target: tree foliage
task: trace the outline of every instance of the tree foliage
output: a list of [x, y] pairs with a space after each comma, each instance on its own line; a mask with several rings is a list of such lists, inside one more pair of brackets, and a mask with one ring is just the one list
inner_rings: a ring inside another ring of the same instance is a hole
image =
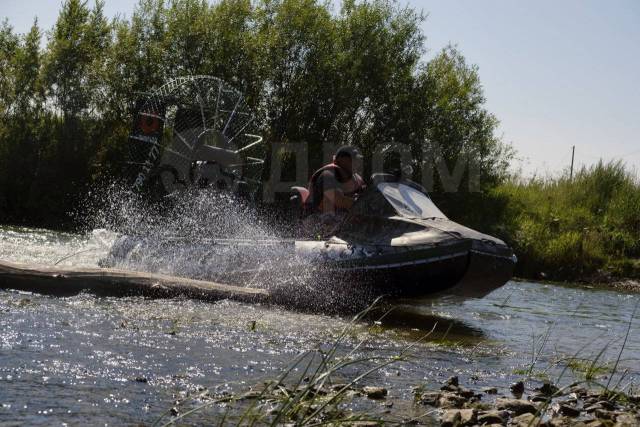
[[[44, 48], [40, 48], [41, 31], [36, 24], [28, 34], [17, 35], [6, 21], [0, 29], [0, 221], [58, 224], [94, 183], [117, 176], [124, 158], [133, 104], [138, 97], [176, 76], [203, 74], [218, 76], [244, 92], [257, 117], [258, 125], [267, 143], [308, 143], [312, 168], [322, 164], [322, 143], [358, 145], [368, 157], [394, 142], [405, 144], [414, 156], [414, 179], [419, 180], [423, 153], [436, 147], [450, 169], [462, 158], [477, 163], [485, 190], [503, 181], [511, 153], [496, 135], [497, 119], [484, 108], [484, 98], [477, 71], [455, 48], [449, 47], [425, 62], [425, 39], [420, 29], [424, 16], [391, 0], [345, 1], [339, 6], [314, 0], [223, 0], [213, 3], [203, 0], [140, 0], [130, 20], [105, 18], [102, 1], [65, 0]], [[445, 195], [452, 204], [452, 211], [464, 212], [469, 199], [459, 195]], [[434, 190], [443, 190], [437, 182]]]

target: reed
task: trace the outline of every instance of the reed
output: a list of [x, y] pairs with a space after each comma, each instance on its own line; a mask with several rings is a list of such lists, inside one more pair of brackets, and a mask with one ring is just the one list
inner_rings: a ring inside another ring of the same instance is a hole
[[599, 163], [589, 167], [584, 167], [571, 179], [567, 174], [557, 177], [522, 179], [514, 179], [497, 187], [489, 196], [505, 202], [493, 206], [504, 206], [500, 212], [492, 212], [499, 217], [480, 227], [503, 237], [515, 249], [519, 259], [517, 275], [529, 278], [543, 277], [554, 280], [575, 280], [598, 276], [606, 276], [640, 278], [640, 184], [636, 176], [620, 162]]

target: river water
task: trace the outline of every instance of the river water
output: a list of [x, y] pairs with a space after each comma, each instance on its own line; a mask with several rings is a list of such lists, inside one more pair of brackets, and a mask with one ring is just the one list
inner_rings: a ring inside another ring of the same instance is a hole
[[[206, 390], [216, 394], [243, 391], [264, 380], [276, 378], [300, 352], [331, 344], [345, 327], [349, 331], [339, 350], [346, 353], [363, 341], [356, 354], [363, 357], [397, 355], [435, 326], [436, 331], [412, 347], [410, 358], [376, 371], [361, 383], [388, 387], [388, 402], [395, 402], [391, 416], [418, 414], [426, 410], [412, 403], [412, 389], [417, 386], [435, 387], [451, 375], [458, 375], [462, 384], [476, 390], [493, 385], [507, 395], [509, 384], [529, 375], [528, 388], [546, 378], [565, 384], [582, 379], [594, 359], [596, 381], [620, 388], [637, 386], [640, 376], [640, 319], [631, 317], [639, 296], [606, 290], [513, 281], [480, 300], [463, 300], [446, 297], [398, 302], [396, 310], [379, 324], [367, 319], [348, 326], [351, 319], [227, 301], [212, 303], [179, 299], [153, 300], [138, 298], [99, 298], [88, 294], [59, 298], [0, 289], [0, 425], [24, 424], [37, 425], [95, 425], [150, 424], [171, 407], [187, 408], [198, 404], [198, 394]], [[23, 228], [0, 228], [0, 260], [27, 263], [95, 266], [105, 252], [99, 243], [86, 236]], [[185, 422], [206, 423], [221, 415], [219, 407], [195, 413]], [[384, 413], [388, 406], [372, 401], [355, 409]], [[347, 380], [362, 372], [365, 367], [356, 365], [340, 374]], [[615, 367], [617, 372], [609, 381], [609, 372]], [[64, 256], [81, 252], [66, 260]], [[628, 340], [622, 346], [629, 327]]]

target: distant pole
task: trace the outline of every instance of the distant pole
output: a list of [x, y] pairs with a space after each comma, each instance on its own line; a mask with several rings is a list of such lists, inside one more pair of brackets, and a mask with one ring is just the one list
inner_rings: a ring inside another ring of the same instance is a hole
[[575, 151], [575, 146], [576, 145], [572, 146], [572, 154], [570, 172], [570, 180], [572, 180], [573, 176], [574, 165]]

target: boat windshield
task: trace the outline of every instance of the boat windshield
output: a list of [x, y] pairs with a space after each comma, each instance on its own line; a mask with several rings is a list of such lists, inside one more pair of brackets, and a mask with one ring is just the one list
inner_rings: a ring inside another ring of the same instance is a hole
[[431, 200], [427, 195], [408, 185], [395, 182], [383, 182], [378, 184], [378, 189], [399, 214], [403, 216], [417, 218], [439, 218], [446, 219], [446, 217]]

